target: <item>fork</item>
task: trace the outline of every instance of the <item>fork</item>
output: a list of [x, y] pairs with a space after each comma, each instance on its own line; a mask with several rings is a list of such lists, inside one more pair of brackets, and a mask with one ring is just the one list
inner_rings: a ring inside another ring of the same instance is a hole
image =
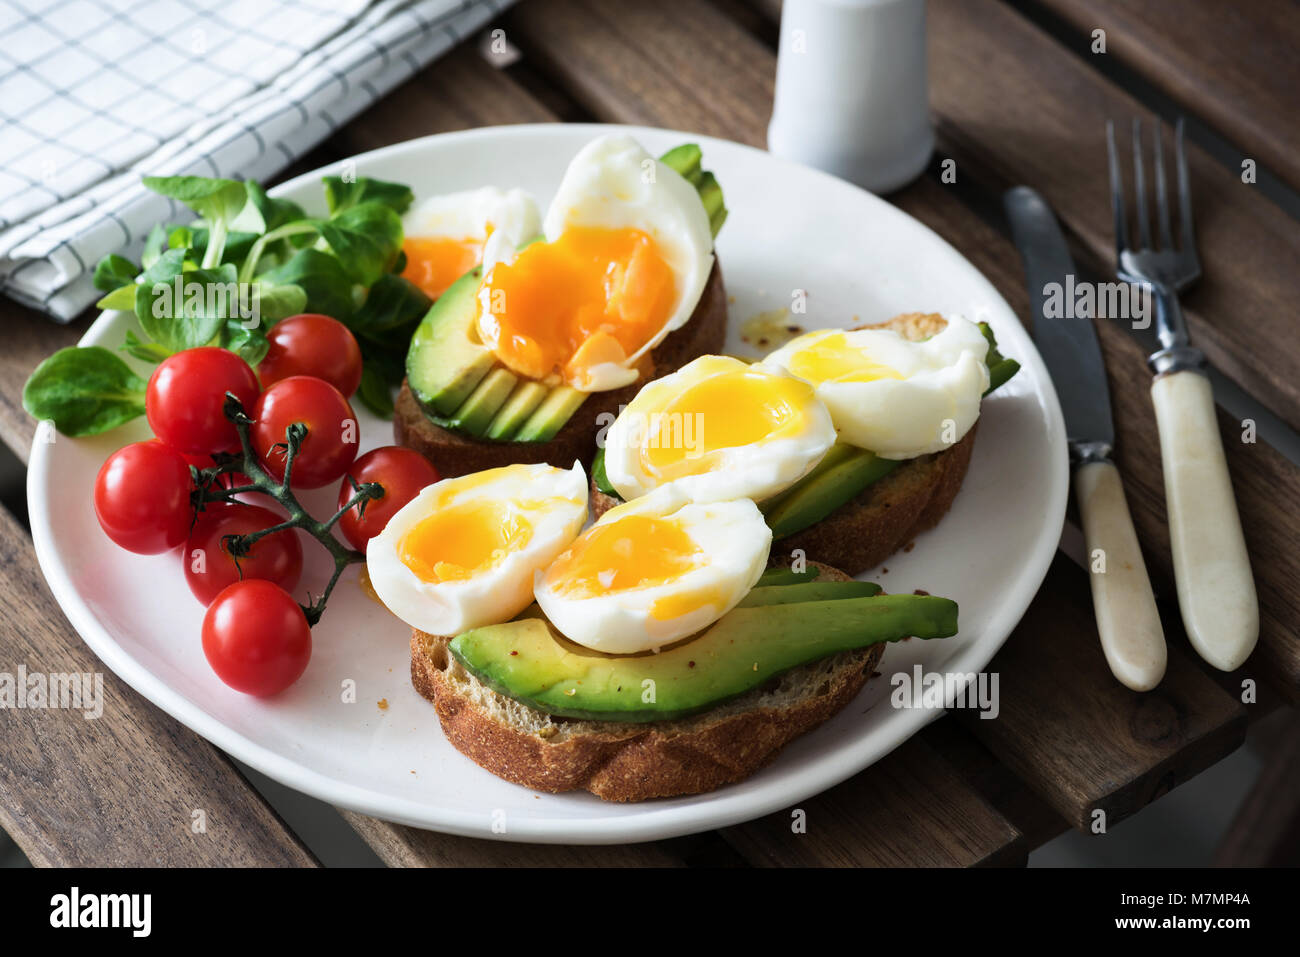
[[1132, 127], [1137, 246], [1130, 245], [1123, 184], [1113, 122], [1106, 125], [1118, 278], [1147, 288], [1153, 301], [1159, 349], [1147, 360], [1155, 376], [1151, 391], [1159, 434], [1172, 553], [1180, 611], [1192, 646], [1211, 665], [1227, 672], [1237, 669], [1256, 645], [1259, 623], [1257, 597], [1223, 449], [1204, 354], [1191, 345], [1177, 294], [1199, 279], [1202, 270], [1196, 252], [1183, 120], [1176, 122], [1175, 153], [1181, 243], [1175, 249], [1166, 184], [1160, 123], [1156, 124], [1153, 157], [1158, 240], [1153, 240], [1146, 189], [1140, 119], [1134, 118]]

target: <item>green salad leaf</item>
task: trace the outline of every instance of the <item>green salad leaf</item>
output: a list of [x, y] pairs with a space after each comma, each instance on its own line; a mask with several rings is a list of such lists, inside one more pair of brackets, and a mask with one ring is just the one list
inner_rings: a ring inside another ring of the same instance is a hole
[[64, 348], [40, 364], [26, 383], [23, 393], [24, 408], [34, 417], [41, 420], [51, 420], [61, 433], [77, 436], [97, 434], [129, 421], [144, 412], [146, 383], [118, 356], [102, 346]]

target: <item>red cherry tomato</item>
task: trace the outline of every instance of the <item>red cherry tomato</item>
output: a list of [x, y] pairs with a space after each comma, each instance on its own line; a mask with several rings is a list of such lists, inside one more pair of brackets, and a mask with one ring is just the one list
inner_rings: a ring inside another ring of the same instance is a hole
[[308, 376], [294, 376], [273, 384], [259, 399], [252, 414], [255, 420], [251, 433], [252, 444], [268, 472], [279, 480], [283, 478], [286, 450], [273, 446], [286, 442], [286, 428], [293, 423], [303, 423], [308, 429], [293, 464], [292, 483], [293, 488], [309, 489], [321, 487], [341, 478], [355, 458], [359, 443], [359, 426], [349, 403], [336, 388], [323, 380]]
[[260, 390], [256, 374], [245, 361], [233, 353], [221, 348], [201, 347], [180, 352], [165, 359], [151, 375], [146, 394], [146, 415], [151, 428], [162, 442], [184, 453], [209, 453], [239, 449], [238, 434], [233, 423], [224, 417], [223, 408], [226, 391], [235, 394], [247, 410], [254, 404]]
[[323, 379], [337, 388], [345, 397], [353, 394], [359, 385], [362, 375], [362, 355], [356, 340], [350, 330], [342, 323], [328, 316], [319, 314], [301, 314], [277, 322], [268, 333], [269, 349], [258, 366], [258, 372], [263, 388], [268, 388], [274, 383], [293, 376], [308, 375]]
[[179, 452], [161, 443], [146, 441], [127, 445], [108, 458], [97, 474], [94, 495], [94, 507], [101, 527], [112, 541], [123, 548], [139, 554], [156, 554], [172, 550], [186, 540], [192, 520], [190, 497], [192, 486], [189, 467]]
[[[381, 498], [369, 500], [365, 505], [364, 515], [358, 516], [358, 507], [351, 508], [338, 522], [345, 537], [355, 548], [364, 550], [370, 538], [380, 533], [394, 514], [413, 499], [420, 490], [440, 480], [440, 473], [423, 455], [411, 449], [399, 446], [389, 446], [372, 450], [356, 460], [347, 474], [359, 484], [377, 483], [383, 486], [384, 493]], [[340, 486], [337, 508], [342, 509], [356, 492], [346, 475]]]
[[293, 684], [306, 670], [312, 651], [311, 633], [302, 609], [284, 589], [274, 583], [259, 579], [247, 579], [227, 586], [209, 605], [202, 625], [202, 643], [205, 656], [220, 679], [232, 688], [247, 694], [262, 697], [276, 694]]
[[236, 561], [226, 549], [225, 536], [251, 533], [280, 524], [281, 516], [266, 508], [240, 503], [233, 504], [210, 506], [201, 512], [190, 533], [183, 556], [186, 581], [197, 599], [206, 606], [227, 586], [242, 579], [259, 579], [273, 582], [289, 592], [297, 585], [302, 568], [302, 547], [293, 530], [284, 530], [259, 539], [245, 556]]

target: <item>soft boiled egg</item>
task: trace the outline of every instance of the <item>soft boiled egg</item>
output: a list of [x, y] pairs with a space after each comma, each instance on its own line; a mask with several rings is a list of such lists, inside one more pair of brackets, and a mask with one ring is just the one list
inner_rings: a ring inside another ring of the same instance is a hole
[[632, 500], [668, 483], [676, 483], [694, 501], [716, 501], [727, 498], [747, 498], [760, 501], [782, 491], [812, 470], [837, 438], [827, 407], [818, 399], [812, 385], [781, 370], [750, 365], [728, 356], [701, 356], [675, 372], [645, 385], [609, 428], [605, 441], [605, 469], [608, 480], [625, 500]]
[[508, 620], [531, 603], [535, 573], [547, 566], [574, 541], [587, 519], [587, 479], [578, 463], [568, 472], [545, 464], [508, 466], [441, 481], [426, 488], [391, 518], [382, 532], [367, 544], [367, 569], [375, 592], [388, 609], [412, 627], [433, 635], [455, 635], [472, 628]]
[[702, 630], [735, 606], [750, 591], [764, 570], [773, 536], [756, 505], [748, 498], [715, 503], [692, 503], [675, 486], [665, 486], [651, 494], [611, 509], [572, 543], [536, 580], [536, 600], [552, 624], [572, 641], [598, 651], [619, 654], [656, 649]]
[[763, 365], [784, 370], [811, 383], [828, 409], [841, 440], [889, 459], [906, 459], [943, 450], [961, 440], [979, 417], [981, 396], [990, 382], [985, 361], [988, 344], [977, 325], [954, 314], [939, 333], [923, 341], [910, 341], [891, 329], [823, 330], [802, 335], [765, 358]]
[[637, 381], [637, 362], [670, 333], [688, 321], [705, 287], [714, 259], [710, 222], [696, 189], [679, 174], [650, 155], [628, 135], [603, 135], [583, 148], [570, 163], [544, 221], [544, 240], [515, 251], [496, 239], [484, 261], [485, 276], [479, 291], [479, 337], [509, 369], [522, 376], [553, 385], [563, 383], [585, 392], [611, 390]]
[[535, 200], [522, 189], [503, 190], [492, 186], [476, 189], [430, 197], [408, 212], [403, 221], [405, 240], [403, 246], [407, 261], [402, 274], [432, 298], [437, 298], [457, 279], [482, 261], [485, 243], [491, 236], [500, 235], [516, 246], [540, 235], [541, 219]]

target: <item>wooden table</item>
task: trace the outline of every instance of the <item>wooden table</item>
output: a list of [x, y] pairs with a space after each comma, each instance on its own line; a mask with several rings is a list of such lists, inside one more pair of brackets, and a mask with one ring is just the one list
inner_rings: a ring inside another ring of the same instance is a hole
[[[956, 711], [849, 781], [805, 803], [807, 834], [793, 835], [788, 812], [711, 834], [637, 846], [581, 848], [513, 845], [423, 832], [344, 812], [361, 836], [390, 864], [895, 865], [1023, 864], [1029, 851], [1070, 827], [1090, 829], [1102, 811], [1108, 829], [1239, 747], [1251, 719], [1300, 697], [1300, 508], [1300, 472], [1266, 443], [1243, 444], [1241, 423], [1223, 417], [1224, 440], [1257, 577], [1263, 622], [1259, 648], [1238, 674], [1215, 674], [1191, 652], [1174, 607], [1162, 484], [1143, 350], [1126, 330], [1100, 323], [1130, 504], [1165, 611], [1170, 648], [1167, 678], [1154, 693], [1135, 695], [1112, 681], [1099, 648], [1084, 571], [1059, 554], [1027, 615], [989, 668], [1001, 674], [1002, 716], [985, 722]], [[1234, 9], [1206, 0], [1149, 5], [1137, 0], [930, 0], [930, 91], [939, 149], [932, 172], [889, 199], [945, 237], [983, 271], [1023, 318], [1027, 304], [1020, 263], [996, 211], [1002, 188], [1031, 183], [1057, 208], [1083, 266], [1108, 277], [1112, 254], [1103, 154], [1104, 119], [1152, 115], [1127, 87], [1178, 105], [1281, 183], [1300, 188], [1300, 150], [1295, 127], [1300, 8], [1287, 0], [1265, 0]], [[524, 0], [498, 22], [523, 58], [500, 69], [467, 43], [342, 129], [287, 173], [428, 133], [497, 124], [589, 120], [668, 126], [763, 146], [774, 77], [777, 2]], [[223, 754], [107, 674], [109, 721], [87, 722], [70, 711], [10, 711], [0, 717], [0, 822], [35, 864], [315, 865], [314, 856]], [[1293, 426], [1300, 425], [1300, 351], [1294, 333], [1300, 229], [1237, 169], [1193, 146], [1191, 162], [1205, 279], [1183, 301], [1194, 337], [1216, 366]], [[39, 574], [28, 533], [0, 510], [0, 667], [63, 672], [103, 669], [65, 621]], [[82, 336], [90, 317], [63, 327], [7, 301], [1, 304], [0, 439], [25, 461], [35, 425], [20, 407], [21, 384], [39, 360]], [[208, 809], [208, 833], [197, 839], [189, 829], [190, 808]], [[957, 183], [940, 181], [938, 159], [956, 160]], [[1089, 52], [1096, 28], [1107, 33], [1107, 53]], [[1242, 703], [1242, 682], [1257, 683], [1255, 703]]]

